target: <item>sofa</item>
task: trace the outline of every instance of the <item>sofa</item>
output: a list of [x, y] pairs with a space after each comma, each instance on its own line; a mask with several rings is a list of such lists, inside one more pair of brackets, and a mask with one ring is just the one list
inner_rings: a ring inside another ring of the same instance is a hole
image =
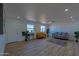
[[54, 32], [56, 33], [52, 33], [52, 37], [56, 39], [68, 40], [69, 38], [69, 34], [66, 32]]
[[38, 32], [37, 31], [36, 36], [37, 39], [41, 39], [46, 38], [46, 33], [42, 32]]

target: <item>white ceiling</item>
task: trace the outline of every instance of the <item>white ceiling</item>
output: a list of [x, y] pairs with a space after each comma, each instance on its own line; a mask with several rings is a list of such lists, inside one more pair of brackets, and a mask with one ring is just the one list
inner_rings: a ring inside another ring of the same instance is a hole
[[[74, 21], [78, 21], [79, 19], [79, 4], [75, 3], [69, 3], [71, 4], [66, 3], [60, 4], [62, 3], [58, 4], [60, 3], [55, 4], [57, 3], [53, 4], [55, 3], [35, 3], [37, 4], [33, 3], [15, 3], [17, 4], [13, 3], [9, 3], [11, 4], [4, 4], [4, 7], [7, 9], [5, 9], [7, 14], [7, 12], [14, 15], [19, 18], [21, 18], [25, 20], [39, 21], [44, 23], [47, 22], [45, 23], [54, 22], [58, 23], [67, 22], [71, 22], [73, 20]], [[66, 9], [70, 9], [66, 12], [64, 10]], [[11, 16], [6, 16], [9, 17]]]

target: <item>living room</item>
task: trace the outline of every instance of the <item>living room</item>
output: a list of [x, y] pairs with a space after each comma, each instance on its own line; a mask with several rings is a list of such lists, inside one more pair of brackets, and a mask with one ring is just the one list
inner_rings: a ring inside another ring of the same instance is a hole
[[78, 43], [79, 35], [79, 26], [78, 28], [79, 22], [79, 15], [78, 17], [79, 13], [78, 14], [79, 10], [79, 5], [77, 2], [76, 4], [70, 3], [72, 4], [68, 3], [64, 4], [65, 3], [60, 4], [62, 3], [44, 3], [46, 4], [42, 3], [13, 3], [14, 4], [10, 3], [11, 4], [7, 3], [2, 4], [3, 6], [3, 25], [5, 40], [3, 41], [5, 41], [4, 45], [5, 43], [5, 47], [4, 51], [5, 53], [4, 55], [20, 56], [24, 55], [25, 56], [37, 56], [35, 55], [42, 56], [57, 56], [62, 55], [60, 56], [64, 55], [67, 56], [71, 55], [72, 56], [79, 55], [78, 51], [79, 49], [79, 45], [78, 47], [79, 41]]

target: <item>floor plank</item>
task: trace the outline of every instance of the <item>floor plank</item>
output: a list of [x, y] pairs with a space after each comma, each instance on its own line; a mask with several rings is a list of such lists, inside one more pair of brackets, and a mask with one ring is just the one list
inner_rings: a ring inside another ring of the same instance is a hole
[[[20, 42], [16, 42], [12, 43], [6, 45], [5, 53], [8, 53], [7, 56], [79, 56], [79, 42], [71, 41], [68, 40], [68, 41], [61, 40], [59, 41], [58, 40], [60, 39], [53, 39], [51, 40], [56, 40], [56, 41], [52, 42], [49, 41], [44, 39], [40, 39], [42, 40], [34, 40], [25, 42], [25, 41]], [[64, 42], [64, 45], [59, 44], [59, 42], [60, 42]], [[57, 40], [58, 41], [58, 42], [56, 42]]]

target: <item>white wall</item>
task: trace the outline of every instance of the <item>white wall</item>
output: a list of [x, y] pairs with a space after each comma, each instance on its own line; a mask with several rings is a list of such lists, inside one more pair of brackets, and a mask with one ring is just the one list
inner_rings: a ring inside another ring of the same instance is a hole
[[40, 31], [41, 24], [42, 25], [46, 26], [46, 29], [50, 27], [46, 24], [43, 24], [39, 23], [35, 22], [37, 23], [34, 23], [35, 27], [35, 31], [37, 32], [41, 32]]
[[23, 41], [25, 39], [22, 35], [22, 31], [26, 31], [26, 24], [27, 24], [31, 23], [35, 25], [35, 32], [40, 32], [40, 26], [43, 24], [39, 23], [37, 23], [33, 22], [35, 23], [31, 22], [26, 21], [26, 22], [15, 19], [6, 19], [5, 23], [6, 31], [6, 37], [5, 35], [6, 39], [7, 44], [8, 43], [18, 41]]
[[22, 21], [15, 19], [6, 19], [5, 23], [6, 31], [6, 35], [7, 43], [16, 41], [20, 41], [24, 40], [24, 37], [22, 35], [22, 31], [25, 31], [26, 30], [26, 26], [25, 25]]

